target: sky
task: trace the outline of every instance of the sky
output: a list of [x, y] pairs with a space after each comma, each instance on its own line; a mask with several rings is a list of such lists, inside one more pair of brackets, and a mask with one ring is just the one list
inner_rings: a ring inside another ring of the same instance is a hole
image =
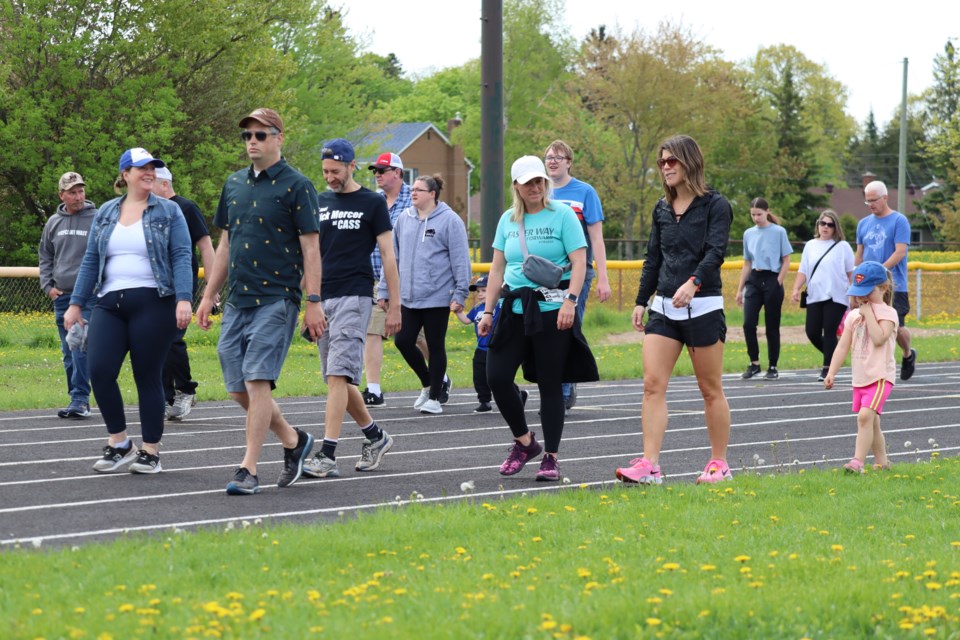
[[[902, 98], [903, 58], [908, 58], [907, 93], [918, 94], [933, 83], [933, 60], [951, 37], [960, 48], [960, 2], [923, 2], [919, 4], [880, 2], [873, 4], [848, 0], [808, 0], [799, 3], [699, 0], [654, 3], [647, 0], [567, 0], [563, 21], [578, 42], [593, 28], [604, 23], [609, 31], [618, 26], [627, 33], [636, 28], [652, 34], [663, 20], [689, 29], [695, 37], [722, 51], [724, 59], [739, 62], [752, 58], [760, 48], [781, 44], [791, 44], [811, 60], [824, 66], [828, 74], [848, 88], [847, 112], [862, 124], [872, 109], [879, 127], [890, 120]], [[423, 75], [479, 57], [481, 0], [419, 0], [409, 3], [372, 3], [355, 0], [339, 0], [346, 14], [346, 27], [365, 44], [365, 50], [383, 55], [395, 53], [407, 74]], [[917, 8], [900, 15], [886, 7]]]

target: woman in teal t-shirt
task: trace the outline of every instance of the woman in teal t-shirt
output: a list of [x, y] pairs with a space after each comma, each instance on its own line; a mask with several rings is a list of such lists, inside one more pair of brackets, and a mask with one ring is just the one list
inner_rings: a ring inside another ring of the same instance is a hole
[[[550, 182], [541, 159], [534, 156], [524, 156], [514, 163], [511, 170], [513, 182], [513, 207], [505, 212], [499, 222], [493, 244], [494, 254], [487, 285], [491, 311], [498, 298], [503, 297], [504, 304], [488, 349], [487, 376], [494, 398], [514, 437], [514, 444], [499, 473], [513, 476], [544, 449], [527, 426], [522, 401], [513, 384], [518, 368], [523, 364], [526, 377], [534, 368], [541, 399], [541, 419], [546, 453], [543, 457], [536, 479], [540, 481], [557, 481], [560, 477], [557, 455], [564, 423], [564, 406], [561, 383], [571, 370], [592, 370], [587, 379], [569, 382], [596, 380], [596, 366], [575, 320], [575, 308], [585, 277], [586, 240], [576, 215], [567, 205], [549, 201]], [[569, 269], [556, 289], [542, 286], [526, 277], [523, 270], [524, 252], [519, 239], [522, 222], [527, 253], [545, 258], [560, 267]], [[488, 335], [493, 328], [492, 311], [486, 312], [477, 329], [480, 335]], [[587, 363], [576, 360], [583, 355]]]

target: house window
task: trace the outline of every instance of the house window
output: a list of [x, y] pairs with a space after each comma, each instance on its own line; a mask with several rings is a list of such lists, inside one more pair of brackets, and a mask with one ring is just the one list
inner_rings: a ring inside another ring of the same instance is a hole
[[922, 235], [920, 231], [911, 229], [911, 234], [911, 239], [910, 237], [911, 244], [917, 244], [921, 243], [922, 239]]
[[419, 175], [419, 172], [417, 168], [405, 168], [403, 171], [403, 179], [406, 184], [411, 185], [415, 182]]

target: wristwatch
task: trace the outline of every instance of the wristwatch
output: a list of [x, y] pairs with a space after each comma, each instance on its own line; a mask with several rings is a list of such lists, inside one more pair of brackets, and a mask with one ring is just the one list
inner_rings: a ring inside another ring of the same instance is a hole
[[565, 300], [568, 300], [572, 302], [572, 303], [576, 305], [578, 301], [578, 295], [573, 293], [568, 292], [565, 296]]
[[318, 303], [322, 302], [321, 296], [316, 294], [311, 294], [307, 296], [307, 302], [310, 303]]
[[698, 277], [694, 275], [695, 276], [691, 276], [689, 280], [693, 283], [698, 291], [699, 291], [702, 285], [702, 280]]

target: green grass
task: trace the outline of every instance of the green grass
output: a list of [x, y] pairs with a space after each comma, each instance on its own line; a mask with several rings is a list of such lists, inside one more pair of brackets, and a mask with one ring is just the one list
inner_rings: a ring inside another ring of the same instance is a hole
[[[65, 405], [68, 401], [57, 336], [49, 316], [36, 314], [20, 329], [29, 330], [30, 344], [10, 345], [0, 340], [0, 387], [10, 391], [0, 395], [0, 410], [39, 409]], [[633, 333], [629, 311], [619, 312], [596, 304], [586, 315], [584, 332], [592, 346], [603, 380], [642, 377], [642, 347], [641, 343], [601, 346], [605, 337], [612, 333]], [[289, 397], [325, 395], [327, 389], [322, 382], [316, 348], [297, 336], [292, 345], [278, 384], [277, 397]], [[227, 400], [215, 348], [219, 333], [219, 324], [207, 333], [192, 325], [186, 335], [194, 378], [200, 382], [198, 397], [201, 401]], [[458, 388], [470, 388], [472, 384], [472, 356], [475, 346], [474, 330], [452, 318], [447, 337], [448, 369]], [[386, 393], [417, 388], [420, 384], [391, 343], [387, 343], [381, 381]], [[956, 334], [914, 338], [913, 345], [919, 351], [923, 362], [959, 360], [960, 350]], [[808, 344], [783, 344], [779, 366], [781, 370], [802, 369], [819, 370], [821, 355]], [[728, 341], [724, 352], [724, 371], [741, 372], [748, 361], [745, 343]], [[960, 330], [960, 319], [936, 316], [922, 322], [911, 321], [910, 326]], [[135, 405], [137, 397], [128, 361], [122, 369], [120, 383], [125, 402]], [[803, 326], [804, 314], [790, 310], [783, 314], [782, 326]], [[675, 370], [676, 375], [692, 375], [692, 364], [684, 351]], [[728, 327], [742, 325], [742, 313], [735, 309], [727, 313]], [[761, 351], [765, 361], [765, 345], [761, 342]]]
[[789, 466], [764, 477], [742, 469], [733, 483], [716, 486], [675, 484], [646, 489], [618, 485], [595, 490], [572, 486], [563, 492], [511, 499], [495, 494], [442, 505], [416, 503], [363, 514], [331, 524], [303, 526], [248, 523], [197, 532], [139, 536], [71, 549], [12, 550], [2, 554], [0, 633], [6, 638], [259, 638], [529, 638], [533, 639], [680, 638], [959, 638], [960, 629], [960, 460], [935, 457], [931, 462], [898, 465], [891, 471], [849, 477], [836, 469], [799, 471]]

